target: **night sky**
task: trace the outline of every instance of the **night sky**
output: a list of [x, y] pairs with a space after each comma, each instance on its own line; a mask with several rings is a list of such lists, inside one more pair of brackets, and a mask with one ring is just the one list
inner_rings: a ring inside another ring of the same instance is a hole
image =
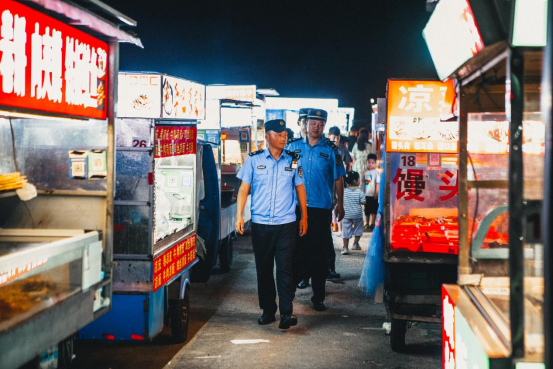
[[137, 21], [139, 26], [132, 29], [142, 39], [145, 49], [123, 44], [121, 48], [120, 69], [131, 71], [157, 71], [207, 84], [254, 84], [261, 88], [275, 88], [283, 97], [339, 98], [340, 106], [356, 108], [356, 118], [368, 119], [370, 115], [370, 98], [384, 97], [387, 78], [437, 78], [428, 50], [422, 37], [422, 31], [431, 13], [426, 13], [424, 0], [349, 0], [289, 1], [141, 0], [104, 0], [108, 4]]

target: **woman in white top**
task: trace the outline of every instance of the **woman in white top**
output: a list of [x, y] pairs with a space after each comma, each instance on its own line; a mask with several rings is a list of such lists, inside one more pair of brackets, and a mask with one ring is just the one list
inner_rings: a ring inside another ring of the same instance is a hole
[[372, 153], [372, 144], [368, 142], [369, 140], [369, 132], [367, 128], [362, 128], [359, 132], [358, 136], [357, 141], [352, 150], [352, 156], [354, 160], [352, 170], [359, 173], [364, 173], [367, 169], [367, 156]]

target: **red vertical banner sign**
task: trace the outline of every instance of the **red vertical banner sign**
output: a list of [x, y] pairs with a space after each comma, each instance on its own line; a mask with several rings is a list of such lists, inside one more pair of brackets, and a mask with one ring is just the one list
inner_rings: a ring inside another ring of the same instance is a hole
[[196, 145], [197, 129], [195, 126], [191, 127], [173, 126], [156, 126], [155, 139], [156, 145], [155, 154], [155, 158], [192, 154], [196, 154]]
[[180, 272], [196, 260], [196, 234], [194, 234], [189, 237], [176, 244], [154, 259], [153, 266], [153, 288], [154, 292], [164, 285]]

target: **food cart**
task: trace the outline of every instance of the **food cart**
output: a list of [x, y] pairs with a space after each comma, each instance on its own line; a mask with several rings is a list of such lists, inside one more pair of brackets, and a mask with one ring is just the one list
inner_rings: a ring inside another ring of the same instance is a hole
[[391, 322], [391, 349], [398, 352], [404, 348], [406, 329], [411, 322], [441, 323], [441, 284], [455, 282], [458, 246], [457, 197], [457, 123], [447, 120], [453, 106], [454, 94], [453, 83], [419, 80], [389, 80], [387, 91], [387, 119], [385, 147], [386, 183], [384, 187], [384, 234], [385, 244], [383, 255], [386, 269], [384, 285], [384, 299]]
[[158, 73], [119, 73], [119, 114], [116, 127], [116, 160], [114, 217], [113, 310], [79, 332], [79, 338], [90, 339], [150, 341], [162, 330], [165, 322], [169, 322], [174, 340], [181, 343], [186, 340], [189, 321], [190, 268], [196, 263], [196, 233], [198, 218], [198, 204], [201, 197], [200, 189], [201, 147], [196, 144], [196, 124], [205, 114], [205, 85]]
[[[544, 355], [547, 351], [544, 336], [544, 322], [551, 312], [544, 308], [544, 292], [549, 282], [543, 279], [550, 267], [545, 259], [541, 217], [544, 188], [545, 148], [545, 125], [540, 106], [543, 51], [547, 26], [547, 2], [540, 2], [528, 7], [524, 1], [517, 0], [505, 7], [485, 1], [463, 1], [440, 1], [423, 32], [440, 78], [455, 79], [458, 99], [459, 145], [459, 263], [457, 283], [444, 285], [442, 293], [443, 321], [442, 361], [444, 368], [465, 367], [478, 368], [544, 368]], [[447, 53], [452, 44], [457, 44], [457, 53]], [[442, 26], [445, 22], [449, 25], [446, 32]], [[550, 121], [551, 110], [546, 117]]]
[[117, 16], [133, 24], [132, 20], [119, 13], [100, 11], [104, 4], [97, 2], [88, 12], [70, 2], [52, 2], [30, 1], [25, 6], [18, 2], [5, 0], [0, 5], [0, 177], [0, 368], [17, 368], [26, 364], [44, 367], [68, 366], [72, 357], [72, 335], [79, 329], [109, 311], [111, 307], [112, 259], [112, 224], [114, 149], [113, 144], [115, 76], [118, 70], [118, 42], [128, 42], [141, 46], [140, 40], [120, 30], [113, 19]]

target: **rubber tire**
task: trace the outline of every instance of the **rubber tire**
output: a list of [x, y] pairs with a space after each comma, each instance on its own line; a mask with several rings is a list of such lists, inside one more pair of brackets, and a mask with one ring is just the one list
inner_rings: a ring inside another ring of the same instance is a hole
[[391, 319], [390, 346], [393, 352], [402, 352], [405, 348], [405, 338], [407, 326], [407, 322], [403, 320]]
[[189, 291], [186, 291], [183, 299], [176, 300], [171, 311], [171, 328], [172, 338], [174, 342], [178, 343], [182, 343], [186, 341], [189, 327], [190, 318], [189, 314], [190, 310], [189, 297]]
[[223, 273], [228, 273], [231, 269], [233, 261], [233, 248], [234, 240], [231, 234], [221, 245], [219, 252], [219, 262], [220, 268]]

